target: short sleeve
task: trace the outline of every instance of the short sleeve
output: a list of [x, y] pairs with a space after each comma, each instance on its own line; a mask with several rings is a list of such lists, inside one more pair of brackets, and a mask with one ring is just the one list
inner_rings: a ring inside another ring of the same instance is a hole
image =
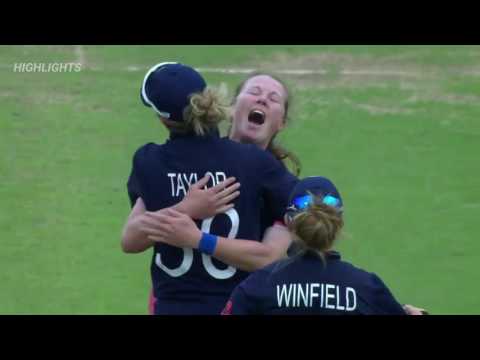
[[144, 198], [144, 192], [142, 188], [141, 176], [140, 169], [140, 159], [143, 153], [143, 147], [136, 151], [133, 157], [131, 170], [130, 175], [127, 182], [127, 188], [128, 194], [132, 208], [134, 206], [138, 198]]
[[375, 314], [388, 315], [406, 315], [406, 314], [402, 306], [396, 300], [391, 292], [384, 283], [377, 275], [372, 273], [371, 276], [372, 284], [371, 291], [372, 289], [371, 300], [371, 307]]

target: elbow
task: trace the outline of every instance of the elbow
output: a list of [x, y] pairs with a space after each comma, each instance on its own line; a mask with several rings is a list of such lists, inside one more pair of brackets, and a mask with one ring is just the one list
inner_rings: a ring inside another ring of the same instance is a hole
[[263, 268], [271, 264], [277, 260], [271, 257], [267, 257], [259, 260], [252, 271], [255, 271]]
[[266, 247], [262, 249], [261, 253], [257, 254], [252, 260], [254, 260], [247, 263], [249, 264], [245, 264], [244, 269], [245, 271], [252, 272], [263, 268], [278, 260], [279, 260], [274, 251], [268, 247]]
[[124, 253], [132, 253], [132, 251], [128, 246], [128, 244], [127, 246], [122, 238], [121, 244], [119, 245], [121, 245], [121, 249], [123, 252]]
[[124, 253], [130, 254], [134, 254], [141, 253], [145, 251], [152, 246], [153, 246], [153, 243], [146, 240], [144, 240], [140, 238], [126, 237], [128, 236], [123, 235], [121, 241], [121, 248]]
[[122, 243], [121, 246], [121, 250], [122, 248], [123, 253], [130, 254], [134, 254], [142, 252], [142, 250], [128, 246]]
[[120, 243], [122, 251], [127, 254], [136, 253], [138, 252], [132, 245], [125, 236], [122, 236], [121, 243]]
[[253, 261], [246, 263], [245, 262], [241, 268], [242, 271], [250, 272], [250, 273], [261, 269], [267, 266], [273, 262], [275, 262], [273, 260], [269, 259], [261, 258], [263, 259], [256, 259]]
[[244, 266], [238, 267], [242, 270], [251, 273], [262, 268], [264, 266], [262, 266], [257, 263], [246, 263], [242, 265]]
[[254, 271], [265, 267], [273, 263], [283, 259], [288, 256], [287, 255], [286, 250], [285, 251], [281, 251], [281, 249], [276, 248], [272, 246], [263, 244], [265, 245], [263, 247], [261, 256], [258, 257]]

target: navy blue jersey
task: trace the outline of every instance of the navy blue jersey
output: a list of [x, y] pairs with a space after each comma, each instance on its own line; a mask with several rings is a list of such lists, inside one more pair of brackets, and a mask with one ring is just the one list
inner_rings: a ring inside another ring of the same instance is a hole
[[326, 255], [324, 263], [317, 254], [305, 252], [288, 259], [276, 262], [252, 274], [236, 288], [222, 313], [237, 315], [253, 315], [257, 314], [274, 315], [357, 315], [380, 314], [405, 315], [403, 308], [394, 298], [390, 291], [378, 276], [360, 269], [347, 262], [342, 261], [338, 252], [331, 252]]
[[[283, 222], [283, 217], [279, 218], [274, 216], [278, 216], [278, 214], [277, 213], [273, 214], [274, 213], [270, 212], [268, 207], [265, 207], [265, 204], [262, 198], [262, 205], [260, 214], [261, 218], [260, 220], [261, 228], [261, 236], [260, 236], [263, 240], [263, 236], [266, 230], [270, 227], [277, 221]], [[278, 160], [278, 161], [282, 167], [283, 166], [286, 170], [288, 170], [284, 163], [280, 160]]]
[[[145, 203], [147, 210], [154, 211], [174, 205], [184, 197], [190, 186], [208, 173], [211, 177], [207, 187], [211, 187], [231, 176], [235, 176], [241, 184], [241, 194], [234, 202], [234, 208], [213, 218], [196, 222], [202, 231], [226, 237], [260, 240], [260, 207], [262, 200], [266, 209], [276, 217], [282, 217], [287, 204], [289, 193], [297, 181], [272, 155], [252, 145], [239, 144], [228, 139], [212, 135], [203, 137], [189, 136], [172, 136], [164, 145], [150, 143], [143, 146], [134, 154], [133, 167], [128, 183], [128, 192], [133, 205], [139, 196]], [[155, 314], [219, 314], [234, 287], [249, 274], [238, 270], [194, 249], [174, 247], [166, 244], [155, 243], [151, 267], [151, 271], [154, 295], [156, 299]]]

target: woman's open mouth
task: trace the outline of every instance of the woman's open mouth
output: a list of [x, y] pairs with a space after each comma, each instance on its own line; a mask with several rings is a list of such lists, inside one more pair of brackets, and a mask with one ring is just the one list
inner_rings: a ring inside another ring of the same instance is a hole
[[253, 110], [249, 113], [248, 117], [248, 121], [258, 125], [262, 125], [265, 121], [265, 113], [259, 110]]

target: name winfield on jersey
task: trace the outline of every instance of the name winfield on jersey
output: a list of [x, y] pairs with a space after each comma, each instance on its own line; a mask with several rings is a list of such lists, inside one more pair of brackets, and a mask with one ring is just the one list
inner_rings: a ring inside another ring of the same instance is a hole
[[347, 312], [356, 310], [357, 296], [354, 288], [325, 283], [309, 283], [303, 284], [299, 283], [276, 285], [278, 307], [283, 307], [287, 308], [294, 307], [313, 307], [343, 311]]
[[341, 260], [340, 254], [335, 251], [325, 252], [325, 259], [320, 258], [315, 252], [300, 252], [287, 259], [283, 259], [253, 273], [234, 290], [231, 297], [224, 310], [224, 314], [242, 315], [249, 314], [284, 315], [293, 314], [344, 315], [394, 314], [405, 315], [405, 312], [381, 279], [375, 273], [370, 273]]

